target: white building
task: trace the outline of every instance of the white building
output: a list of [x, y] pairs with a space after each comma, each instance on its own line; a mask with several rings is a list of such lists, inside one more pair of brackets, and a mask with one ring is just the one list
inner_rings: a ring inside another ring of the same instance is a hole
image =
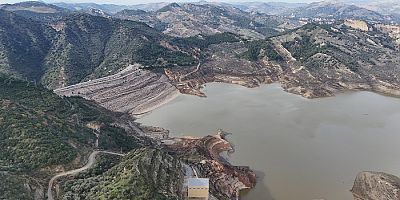
[[189, 198], [193, 198], [208, 199], [209, 195], [209, 179], [207, 178], [188, 178], [188, 196]]

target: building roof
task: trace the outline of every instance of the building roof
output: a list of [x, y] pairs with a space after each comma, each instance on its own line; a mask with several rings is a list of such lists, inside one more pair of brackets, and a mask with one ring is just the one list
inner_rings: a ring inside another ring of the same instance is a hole
[[209, 185], [209, 179], [207, 178], [189, 178], [188, 181], [188, 187], [207, 187], [208, 189]]

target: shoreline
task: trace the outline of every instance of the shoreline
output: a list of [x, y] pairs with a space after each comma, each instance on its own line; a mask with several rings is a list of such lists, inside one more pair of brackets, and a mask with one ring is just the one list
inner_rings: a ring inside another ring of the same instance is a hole
[[248, 166], [234, 166], [220, 154], [223, 152], [231, 151], [233, 147], [229, 141], [225, 140], [225, 135], [229, 134], [219, 129], [215, 135], [209, 135], [202, 137], [185, 136], [181, 137], [170, 137], [160, 142], [166, 151], [173, 153], [187, 161], [183, 162], [198, 171], [199, 177], [210, 178], [211, 194], [214, 196], [232, 199], [238, 199], [242, 190], [254, 188], [257, 182], [256, 175], [254, 171]]
[[[249, 167], [237, 166], [233, 166], [228, 161], [222, 162], [220, 152], [232, 150], [232, 146], [230, 142], [221, 137], [214, 139], [209, 136], [201, 137], [184, 136], [179, 138], [180, 141], [177, 143], [184, 146], [171, 148], [171, 145], [175, 145], [177, 142], [162, 145], [167, 147], [171, 152], [182, 155], [186, 158], [193, 159], [196, 155], [205, 159], [193, 161], [189, 164], [199, 170], [204, 177], [209, 177], [213, 180], [220, 180], [221, 177], [234, 174], [236, 178], [241, 177], [244, 181], [222, 180], [215, 184], [221, 188], [214, 188], [214, 193], [220, 195], [224, 195], [232, 197], [239, 197], [240, 191], [254, 187], [257, 181], [255, 173]], [[237, 81], [233, 82], [217, 80], [207, 81], [201, 84], [195, 84], [195, 87], [182, 91], [168, 79], [165, 75], [157, 76], [156, 83], [165, 86], [169, 84], [172, 87], [162, 90], [148, 90], [144, 90], [144, 94], [137, 105], [126, 112], [135, 118], [150, 112], [172, 101], [182, 94], [188, 94], [203, 97], [207, 96], [201, 91], [204, 87], [204, 84], [211, 83], [220, 83], [238, 85], [248, 88], [260, 87], [262, 85], [278, 84], [281, 89], [288, 93], [301, 96], [306, 99], [312, 99], [335, 96], [339, 94], [350, 92], [358, 92], [365, 91], [387, 96], [398, 97], [396, 92], [400, 92], [394, 89], [389, 90], [378, 86], [372, 87], [357, 87], [353, 85], [347, 85], [347, 88], [341, 86], [341, 90], [337, 89], [330, 91], [332, 95], [322, 96], [314, 96], [312, 90], [292, 90], [285, 88], [285, 84], [279, 81], [263, 82], [253, 82], [249, 83], [245, 81]], [[191, 152], [193, 147], [203, 149], [206, 153], [205, 155], [198, 152]], [[221, 142], [221, 143], [208, 146], [208, 139]], [[234, 184], [236, 187], [227, 189], [225, 188]], [[108, 109], [112, 110], [117, 107], [110, 107], [104, 106]], [[170, 137], [168, 133], [168, 140], [174, 139], [178, 138]], [[142, 92], [139, 86], [134, 89]], [[192, 143], [185, 147], [184, 142]], [[89, 87], [96, 86], [92, 82]], [[226, 142], [231, 149], [227, 149]], [[195, 80], [199, 83], [202, 80]], [[80, 87], [85, 84], [79, 84]], [[116, 111], [121, 112], [118, 108]], [[197, 91], [193, 93], [189, 91]], [[73, 86], [68, 89], [73, 89]], [[151, 74], [153, 72], [146, 72]], [[217, 144], [216, 148], [213, 147]], [[389, 95], [395, 93], [395, 95]]]

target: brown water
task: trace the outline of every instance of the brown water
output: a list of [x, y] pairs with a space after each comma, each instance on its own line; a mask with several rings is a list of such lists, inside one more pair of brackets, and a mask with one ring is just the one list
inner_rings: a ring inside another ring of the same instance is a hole
[[168, 128], [173, 136], [189, 135], [202, 136], [215, 133], [220, 128], [233, 134], [229, 140], [235, 144], [236, 151], [229, 159], [233, 164], [250, 166], [258, 174], [258, 183], [255, 189], [243, 195], [241, 199], [248, 200], [308, 200], [315, 199], [338, 200], [349, 200], [353, 198], [349, 191], [357, 173], [364, 170], [383, 171], [396, 175], [400, 175], [400, 99], [383, 96], [369, 92], [356, 92], [341, 94], [334, 97], [309, 100], [302, 97], [284, 92], [280, 86], [276, 84], [250, 89], [235, 85], [213, 83], [207, 85], [204, 90], [208, 97], [202, 98], [186, 95], [182, 95], [171, 102], [147, 115], [142, 117], [139, 121], [145, 124]]

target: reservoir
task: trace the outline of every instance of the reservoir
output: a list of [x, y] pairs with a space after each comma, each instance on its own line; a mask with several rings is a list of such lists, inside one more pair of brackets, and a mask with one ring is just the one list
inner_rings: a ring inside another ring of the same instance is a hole
[[308, 99], [283, 91], [279, 84], [264, 85], [260, 87], [251, 89], [236, 85], [217, 83], [206, 84], [203, 90], [208, 98], [186, 95], [181, 95], [167, 104], [141, 117], [138, 121], [146, 125], [159, 126], [170, 130], [171, 136], [181, 136], [185, 135], [202, 136], [215, 133], [219, 129], [232, 133], [228, 138], [234, 144], [236, 150], [228, 159], [232, 164], [250, 166], [257, 174], [257, 186], [252, 190], [241, 195], [242, 200], [352, 200], [350, 190], [358, 171], [381, 171], [400, 176], [400, 99], [384, 96], [370, 92], [347, 92], [333, 97], [314, 99]]

